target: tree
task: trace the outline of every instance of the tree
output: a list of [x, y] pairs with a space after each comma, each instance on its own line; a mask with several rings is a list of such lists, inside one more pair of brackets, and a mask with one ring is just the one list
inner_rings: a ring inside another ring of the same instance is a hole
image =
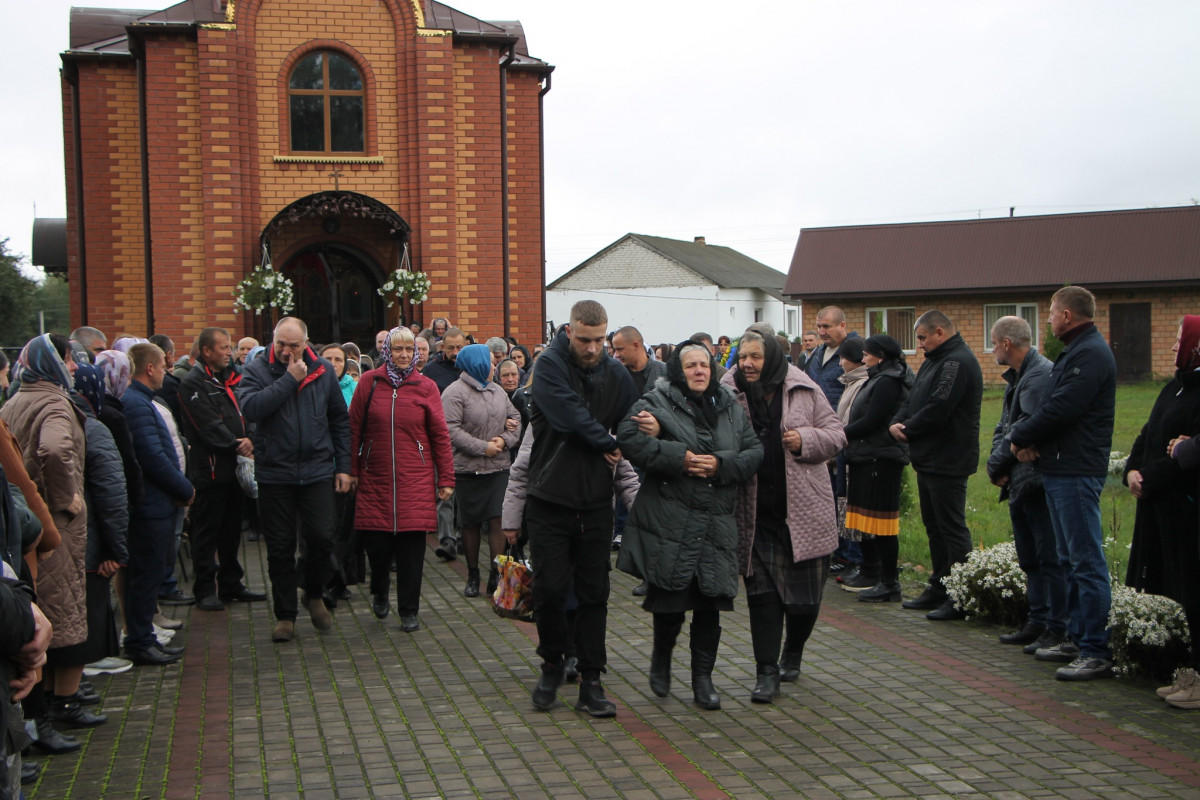
[[19, 350], [37, 331], [36, 326], [30, 329], [29, 322], [29, 311], [35, 290], [38, 288], [36, 282], [26, 276], [21, 269], [26, 256], [10, 252], [8, 245], [9, 239], [0, 240], [0, 345], [6, 349], [15, 348]]
[[65, 280], [58, 276], [48, 275], [34, 290], [28, 316], [29, 338], [39, 333], [39, 312], [44, 316], [44, 328], [46, 332], [68, 335], [73, 328], [70, 317], [69, 288]]

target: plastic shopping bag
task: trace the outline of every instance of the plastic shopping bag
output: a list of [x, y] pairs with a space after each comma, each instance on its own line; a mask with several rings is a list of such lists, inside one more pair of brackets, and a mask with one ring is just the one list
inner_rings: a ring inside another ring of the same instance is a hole
[[495, 558], [499, 574], [498, 584], [492, 599], [493, 610], [500, 616], [526, 622], [535, 622], [532, 593], [532, 568], [519, 549], [515, 550], [512, 555], [500, 555]]

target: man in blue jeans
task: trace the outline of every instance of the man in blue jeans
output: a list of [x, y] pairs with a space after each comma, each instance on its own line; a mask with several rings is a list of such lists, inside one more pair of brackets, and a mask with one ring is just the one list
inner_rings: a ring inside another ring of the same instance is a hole
[[1035, 652], [1039, 660], [1068, 663], [1056, 671], [1059, 680], [1089, 680], [1113, 676], [1107, 621], [1111, 603], [1110, 577], [1104, 554], [1099, 497], [1107, 474], [1115, 412], [1116, 364], [1111, 350], [1094, 323], [1095, 297], [1083, 287], [1067, 286], [1053, 294], [1050, 311], [1050, 323], [1053, 333], [1067, 345], [1052, 368], [1050, 388], [1046, 400], [1030, 417], [1013, 425], [1009, 435], [1010, 449], [1024, 463], [1034, 462], [1041, 474], [1059, 550], [1069, 558], [1068, 591], [1068, 639]]

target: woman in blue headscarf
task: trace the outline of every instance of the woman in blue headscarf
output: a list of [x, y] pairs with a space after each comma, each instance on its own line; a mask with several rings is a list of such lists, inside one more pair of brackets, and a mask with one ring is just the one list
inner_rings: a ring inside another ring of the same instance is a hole
[[493, 367], [491, 353], [487, 345], [473, 344], [459, 351], [455, 364], [462, 370], [458, 380], [445, 389], [442, 400], [454, 455], [457, 503], [457, 522], [461, 528], [469, 575], [464, 592], [465, 597], [478, 597], [480, 576], [478, 565], [482, 523], [487, 520], [489, 528], [489, 547], [492, 564], [487, 591], [494, 592], [498, 578], [494, 558], [503, 553], [505, 543], [501, 522], [503, 498], [507, 486], [511, 452], [519, 442], [520, 415], [502, 388], [490, 379]]

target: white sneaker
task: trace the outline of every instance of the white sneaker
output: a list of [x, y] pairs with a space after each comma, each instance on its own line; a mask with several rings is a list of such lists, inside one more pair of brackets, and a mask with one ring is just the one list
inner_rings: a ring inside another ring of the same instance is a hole
[[98, 661], [85, 665], [82, 673], [86, 676], [94, 676], [102, 674], [119, 674], [129, 671], [133, 666], [131, 661], [117, 657], [107, 657]]
[[155, 623], [152, 628], [159, 643], [165, 645], [169, 643], [175, 635], [176, 631], [161, 627]]

